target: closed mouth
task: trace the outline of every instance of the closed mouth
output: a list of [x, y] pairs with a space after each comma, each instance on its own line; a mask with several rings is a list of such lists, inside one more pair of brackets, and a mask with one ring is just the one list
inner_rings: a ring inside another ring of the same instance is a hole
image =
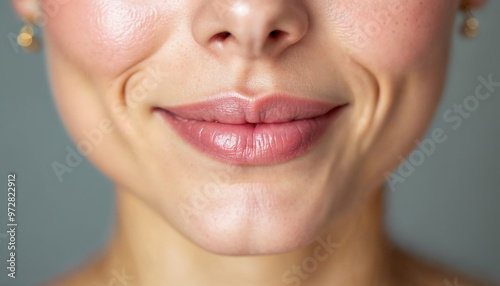
[[199, 103], [173, 107], [156, 107], [154, 112], [159, 112], [165, 120], [177, 133], [180, 137], [198, 150], [215, 159], [224, 163], [238, 165], [271, 165], [287, 162], [304, 154], [319, 141], [333, 120], [347, 104], [334, 104], [278, 94], [254, 99], [249, 99], [232, 93], [218, 96], [212, 99]]

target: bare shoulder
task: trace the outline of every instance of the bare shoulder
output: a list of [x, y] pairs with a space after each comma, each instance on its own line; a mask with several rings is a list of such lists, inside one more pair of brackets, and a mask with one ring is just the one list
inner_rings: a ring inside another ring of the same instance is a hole
[[417, 258], [406, 252], [398, 248], [395, 248], [393, 254], [391, 272], [391, 276], [394, 282], [394, 285], [419, 286], [498, 286], [498, 284], [462, 274], [447, 268], [443, 265], [433, 263]]

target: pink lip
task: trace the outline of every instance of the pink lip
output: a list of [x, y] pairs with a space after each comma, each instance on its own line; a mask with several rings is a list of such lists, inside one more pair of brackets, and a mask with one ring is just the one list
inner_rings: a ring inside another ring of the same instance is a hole
[[297, 98], [286, 95], [273, 95], [254, 99], [250, 99], [234, 93], [228, 93], [204, 102], [181, 106], [162, 108], [155, 108], [181, 137], [197, 149], [222, 162], [237, 165], [269, 165], [287, 162], [304, 154], [316, 143], [320, 140], [330, 124], [336, 116], [347, 104], [334, 104]]

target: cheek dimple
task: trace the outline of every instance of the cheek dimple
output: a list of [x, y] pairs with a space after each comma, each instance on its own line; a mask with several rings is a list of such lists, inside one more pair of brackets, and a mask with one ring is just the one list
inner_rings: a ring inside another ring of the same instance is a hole
[[50, 38], [67, 57], [81, 66], [93, 69], [97, 73], [116, 74], [137, 62], [147, 57], [160, 44], [161, 38], [156, 36], [166, 21], [161, 21], [165, 14], [153, 5], [147, 5], [138, 1], [71, 1], [60, 9], [59, 13], [50, 20], [46, 28]]

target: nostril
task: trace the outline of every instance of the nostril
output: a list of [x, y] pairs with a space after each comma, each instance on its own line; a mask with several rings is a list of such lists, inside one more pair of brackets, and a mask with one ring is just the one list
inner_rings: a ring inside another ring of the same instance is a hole
[[229, 37], [231, 36], [231, 33], [230, 33], [226, 31], [225, 32], [221, 32], [217, 34], [212, 37], [211, 41], [219, 42], [223, 42], [224, 41]]
[[277, 30], [272, 30], [274, 31], [270, 32], [269, 37], [273, 39], [278, 39], [283, 37], [288, 33], [283, 31]]

